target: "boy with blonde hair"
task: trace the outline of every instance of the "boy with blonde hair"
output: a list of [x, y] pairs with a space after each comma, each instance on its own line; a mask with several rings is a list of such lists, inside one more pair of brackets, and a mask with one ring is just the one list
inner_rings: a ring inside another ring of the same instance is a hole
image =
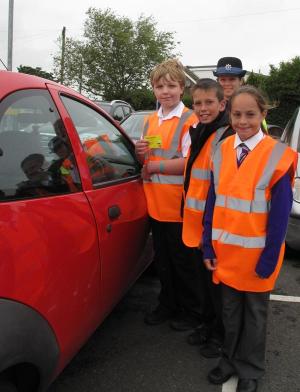
[[160, 110], [149, 116], [145, 124], [143, 139], [136, 143], [136, 154], [143, 167], [142, 174], [149, 215], [151, 219], [154, 245], [158, 272], [161, 284], [161, 290], [159, 296], [159, 304], [154, 311], [146, 315], [145, 322], [149, 325], [156, 325], [171, 319], [170, 325], [173, 329], [180, 330], [193, 329], [201, 320], [201, 294], [195, 272], [197, 267], [189, 260], [187, 250], [182, 240], [182, 218], [180, 212], [183, 188], [183, 174], [186, 158], [190, 144], [190, 140], [188, 132], [191, 125], [198, 121], [192, 111], [185, 107], [181, 100], [185, 86], [185, 74], [182, 64], [174, 59], [169, 59], [156, 66], [151, 73], [150, 77], [155, 97], [160, 104]]

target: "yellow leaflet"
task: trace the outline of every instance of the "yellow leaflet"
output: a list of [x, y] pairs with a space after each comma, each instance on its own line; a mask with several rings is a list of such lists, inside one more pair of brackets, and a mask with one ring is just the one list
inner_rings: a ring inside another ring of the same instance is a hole
[[149, 148], [153, 149], [156, 148], [161, 148], [162, 144], [162, 139], [160, 135], [148, 135], [143, 138], [149, 142]]

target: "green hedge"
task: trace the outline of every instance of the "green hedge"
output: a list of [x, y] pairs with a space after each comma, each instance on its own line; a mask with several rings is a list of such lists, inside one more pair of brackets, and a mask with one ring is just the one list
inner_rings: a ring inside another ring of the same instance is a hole
[[281, 102], [280, 102], [279, 106], [275, 108], [268, 111], [267, 119], [267, 123], [271, 124], [275, 124], [281, 126], [281, 127], [285, 127], [287, 123], [293, 114], [296, 109], [299, 105], [298, 101], [286, 99]]

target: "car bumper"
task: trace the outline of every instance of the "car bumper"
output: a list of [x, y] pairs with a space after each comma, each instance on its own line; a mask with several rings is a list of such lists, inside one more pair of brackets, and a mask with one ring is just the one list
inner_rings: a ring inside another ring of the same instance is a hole
[[300, 204], [294, 202], [293, 205], [288, 224], [287, 234], [286, 238], [286, 242], [290, 248], [297, 250], [300, 250]]

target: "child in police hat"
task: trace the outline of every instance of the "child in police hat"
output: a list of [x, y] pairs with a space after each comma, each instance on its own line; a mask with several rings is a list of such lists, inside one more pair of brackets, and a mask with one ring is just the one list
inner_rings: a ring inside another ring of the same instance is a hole
[[[217, 80], [223, 88], [224, 92], [224, 96], [227, 102], [228, 102], [231, 97], [236, 90], [244, 84], [244, 76], [246, 75], [247, 71], [243, 69], [242, 61], [236, 57], [221, 57], [218, 61], [216, 70], [212, 72], [217, 78]], [[268, 134], [268, 129], [266, 120], [264, 119], [262, 123], [263, 128]]]
[[212, 73], [217, 77], [217, 80], [223, 88], [226, 101], [228, 101], [234, 92], [240, 87], [241, 87], [244, 81], [243, 78], [247, 71], [243, 69], [242, 62], [239, 58], [235, 57], [221, 57], [218, 61], [216, 70]]
[[185, 160], [190, 144], [188, 128], [198, 120], [191, 110], [185, 107], [181, 100], [185, 86], [185, 75], [183, 67], [176, 59], [170, 59], [156, 66], [151, 73], [150, 77], [155, 97], [160, 104], [159, 110], [149, 116], [145, 124], [143, 139], [137, 142], [135, 147], [137, 157], [143, 165], [142, 175], [149, 214], [151, 218], [156, 265], [161, 284], [158, 307], [145, 316], [145, 322], [149, 325], [157, 325], [170, 319], [170, 327], [177, 330], [185, 330], [193, 328], [201, 322], [201, 291], [196, 277], [197, 266], [189, 261], [187, 249], [182, 240], [182, 218], [180, 214], [180, 209], [183, 187], [183, 175]]
[[284, 251], [284, 239], [292, 203], [292, 184], [297, 163], [297, 153], [262, 132], [261, 124], [267, 113], [267, 104], [258, 90], [250, 86], [243, 86], [232, 95], [229, 108], [232, 127], [237, 133], [227, 138], [216, 150], [212, 160], [212, 178], [207, 200], [204, 218], [203, 248], [206, 267], [213, 272], [213, 282], [221, 284], [223, 305], [223, 319], [225, 334], [222, 356], [217, 367], [211, 370], [208, 375], [209, 381], [214, 384], [223, 384], [235, 373], [238, 377], [237, 392], [257, 392], [258, 379], [264, 374], [267, 318], [269, 297], [277, 278], [283, 261]]

